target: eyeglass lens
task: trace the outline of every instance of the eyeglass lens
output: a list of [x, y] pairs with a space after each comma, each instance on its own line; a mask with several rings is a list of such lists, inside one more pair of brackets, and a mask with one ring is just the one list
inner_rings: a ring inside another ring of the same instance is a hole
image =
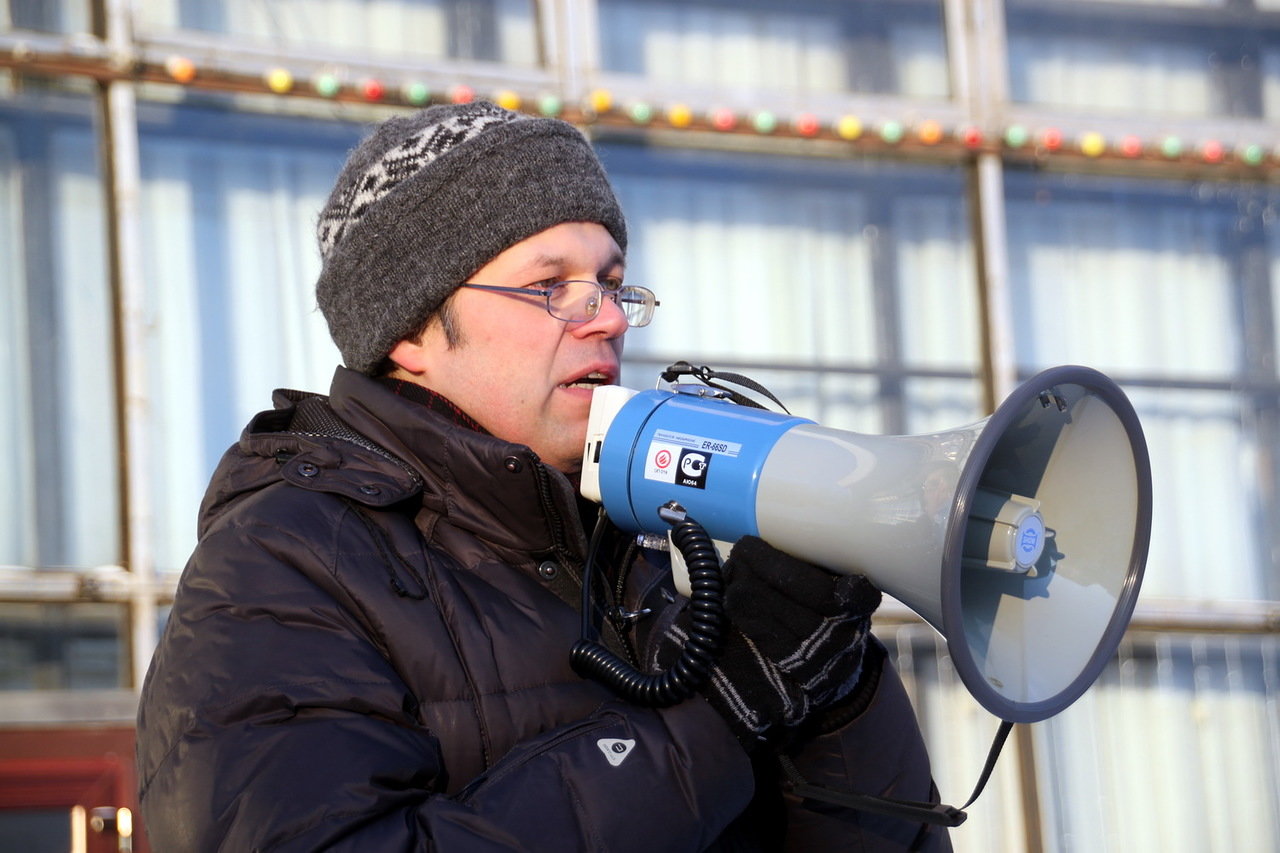
[[561, 319], [577, 322], [585, 321], [596, 316], [601, 308], [602, 298], [606, 295], [618, 304], [629, 324], [633, 326], [645, 325], [652, 317], [652, 306], [644, 291], [638, 288], [625, 286], [615, 291], [605, 291], [596, 282], [584, 281], [568, 281], [554, 285], [548, 297], [548, 306], [553, 315]]

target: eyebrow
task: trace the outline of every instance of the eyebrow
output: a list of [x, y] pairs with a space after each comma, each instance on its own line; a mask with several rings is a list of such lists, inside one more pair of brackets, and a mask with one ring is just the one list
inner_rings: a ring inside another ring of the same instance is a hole
[[[562, 255], [538, 254], [529, 260], [529, 262], [521, 266], [519, 271], [523, 272], [550, 267], [563, 269], [571, 265], [570, 259]], [[625, 260], [621, 252], [614, 252], [606, 259], [605, 263], [600, 266], [599, 271], [603, 271], [616, 267], [621, 267], [625, 270]]]

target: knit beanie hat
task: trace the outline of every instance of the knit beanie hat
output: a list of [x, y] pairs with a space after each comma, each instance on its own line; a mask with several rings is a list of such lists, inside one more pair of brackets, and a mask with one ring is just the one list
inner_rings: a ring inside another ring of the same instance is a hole
[[323, 266], [317, 283], [317, 301], [347, 367], [371, 375], [397, 342], [417, 332], [450, 294], [498, 254], [518, 242], [563, 222], [584, 221], [602, 224], [625, 252], [626, 224], [603, 168], [587, 140], [575, 127], [561, 120], [522, 115], [485, 102], [460, 105], [440, 105], [384, 121], [351, 153], [320, 216], [317, 229]]

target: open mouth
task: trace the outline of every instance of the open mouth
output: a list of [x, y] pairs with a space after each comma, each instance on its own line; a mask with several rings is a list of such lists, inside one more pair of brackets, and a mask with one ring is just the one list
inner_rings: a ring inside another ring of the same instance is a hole
[[564, 388], [583, 388], [593, 390], [598, 387], [609, 383], [609, 376], [599, 371], [594, 371], [571, 382], [561, 384], [559, 387]]

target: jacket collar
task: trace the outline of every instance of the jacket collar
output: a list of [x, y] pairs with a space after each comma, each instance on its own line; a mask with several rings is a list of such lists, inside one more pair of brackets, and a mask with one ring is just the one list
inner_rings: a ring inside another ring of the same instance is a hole
[[422, 504], [452, 525], [504, 548], [569, 556], [585, 553], [586, 542], [577, 508], [576, 492], [563, 474], [543, 464], [532, 449], [469, 429], [396, 392], [381, 382], [344, 367], [337, 368], [331, 385], [330, 406], [349, 426], [407, 464], [423, 479]]

